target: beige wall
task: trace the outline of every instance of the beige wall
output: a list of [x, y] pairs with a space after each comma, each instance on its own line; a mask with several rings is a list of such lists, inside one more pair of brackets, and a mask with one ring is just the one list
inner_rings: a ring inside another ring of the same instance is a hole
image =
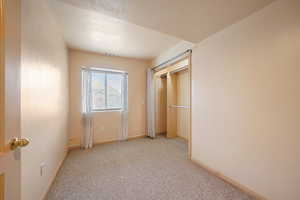
[[[146, 71], [149, 66], [149, 62], [142, 60], [118, 57], [106, 56], [99, 54], [84, 52], [85, 51], [70, 50], [69, 53], [70, 87], [70, 94], [69, 133], [70, 144], [78, 145], [83, 130], [81, 114], [81, 67], [109, 68], [122, 70], [128, 72], [128, 107], [129, 111], [128, 130], [129, 137], [132, 137], [145, 135], [146, 131]], [[94, 113], [94, 138], [96, 143], [119, 139], [121, 124], [121, 117], [120, 112], [112, 111], [114, 112], [102, 112]]]
[[193, 52], [192, 71], [192, 158], [216, 170], [271, 200], [300, 200], [300, 161], [299, 157], [300, 153], [300, 95], [299, 91], [300, 79], [300, 1], [296, 0], [279, 0], [262, 10], [232, 26], [210, 37], [197, 45]]
[[[49, 186], [61, 162], [66, 154], [67, 130], [68, 104], [68, 79], [67, 50], [62, 38], [45, 0], [27, 0], [22, 2], [22, 19], [21, 66], [21, 131], [22, 137], [30, 138], [30, 145], [22, 150], [22, 164], [21, 168], [22, 180], [22, 189], [21, 187], [22, 200], [41, 200], [46, 193]], [[40, 166], [43, 162], [45, 166], [42, 177], [40, 173]]]

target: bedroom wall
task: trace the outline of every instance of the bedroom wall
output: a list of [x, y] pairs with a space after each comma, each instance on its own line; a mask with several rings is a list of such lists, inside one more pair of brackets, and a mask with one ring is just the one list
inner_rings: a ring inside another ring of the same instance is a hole
[[[142, 136], [146, 135], [146, 75], [147, 69], [150, 65], [149, 61], [112, 56], [107, 56], [100, 54], [86, 52], [78, 50], [69, 50], [69, 67], [70, 89], [69, 93], [70, 97], [69, 130], [69, 146], [78, 146], [80, 142], [80, 138], [83, 132], [81, 113], [81, 67], [105, 68], [109, 68], [121, 70], [128, 72], [128, 118], [129, 116], [128, 125], [128, 133], [130, 138]], [[118, 140], [121, 126], [121, 117], [120, 112], [116, 111], [102, 112], [94, 113], [94, 139], [95, 143], [105, 142]]]
[[270, 200], [280, 200], [284, 199], [295, 200], [300, 199], [300, 192], [299, 188], [300, 182], [300, 147], [299, 143], [300, 139], [300, 95], [299, 90], [300, 80], [299, 76], [300, 72], [300, 0], [278, 0], [268, 6], [236, 24], [231, 26], [199, 43], [193, 50], [192, 71], [192, 159], [213, 169]]
[[[59, 29], [48, 5], [46, 0], [27, 0], [21, 2], [21, 104], [21, 136], [30, 139], [30, 145], [22, 149], [21, 182], [21, 190], [22, 200], [42, 200], [46, 193], [58, 169], [66, 154], [68, 110], [68, 80], [67, 49]], [[45, 165], [41, 175], [40, 165]]]

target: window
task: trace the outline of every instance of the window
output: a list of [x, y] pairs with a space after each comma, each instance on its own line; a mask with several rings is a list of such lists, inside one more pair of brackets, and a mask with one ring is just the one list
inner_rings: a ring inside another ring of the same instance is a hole
[[113, 70], [103, 69], [97, 70], [99, 69], [82, 69], [82, 75], [83, 101], [83, 108], [84, 112], [92, 111], [91, 112], [110, 110], [123, 110], [127, 108], [127, 73], [119, 71]]

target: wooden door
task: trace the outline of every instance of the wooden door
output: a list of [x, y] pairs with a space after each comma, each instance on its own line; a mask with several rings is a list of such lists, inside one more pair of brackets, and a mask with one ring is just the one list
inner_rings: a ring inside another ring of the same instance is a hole
[[20, 0], [0, 0], [0, 58], [1, 56], [0, 65], [0, 200], [20, 200], [20, 149], [18, 148], [12, 151], [10, 143], [13, 138], [20, 138]]

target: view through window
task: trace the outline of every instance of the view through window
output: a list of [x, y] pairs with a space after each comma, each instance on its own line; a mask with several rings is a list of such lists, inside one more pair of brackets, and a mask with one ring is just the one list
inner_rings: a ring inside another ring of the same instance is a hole
[[86, 95], [90, 95], [89, 99], [90, 109], [91, 111], [114, 110], [119, 110], [123, 109], [124, 105], [124, 100], [125, 100], [124, 96], [125, 88], [124, 86], [126, 79], [125, 80], [126, 74], [124, 73], [117, 72], [106, 70], [108, 71], [102, 70], [92, 70], [88, 72], [89, 74], [87, 83], [89, 83], [90, 88], [90, 92], [85, 93]]

